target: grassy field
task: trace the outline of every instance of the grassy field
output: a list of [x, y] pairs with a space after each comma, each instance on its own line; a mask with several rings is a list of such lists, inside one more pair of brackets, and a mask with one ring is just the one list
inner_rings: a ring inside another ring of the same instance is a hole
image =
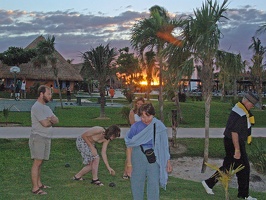
[[[132, 199], [129, 181], [122, 179], [123, 168], [125, 156], [125, 148], [123, 139], [118, 139], [111, 142], [108, 148], [108, 156], [110, 165], [116, 172], [116, 176], [110, 176], [102, 160], [101, 159], [99, 170], [99, 178], [106, 186], [100, 187], [90, 184], [91, 178], [91, 174], [87, 174], [84, 181], [71, 181], [72, 176], [83, 167], [80, 155], [76, 149], [74, 139], [53, 139], [50, 160], [45, 162], [42, 169], [42, 175], [43, 183], [53, 187], [50, 189], [46, 189], [49, 195], [41, 196], [36, 196], [31, 193], [30, 171], [32, 163], [29, 152], [27, 139], [20, 139], [12, 140], [0, 139], [1, 152], [0, 157], [0, 199], [11, 200], [17, 199], [22, 200], [44, 199], [61, 200], [85, 199], [98, 200], [119, 200]], [[189, 181], [170, 176], [166, 191], [160, 190], [162, 200], [219, 200], [224, 199], [224, 195], [222, 186], [218, 185], [214, 188], [215, 196], [207, 195], [199, 182]], [[202, 156], [204, 141], [203, 139], [178, 139], [179, 143], [187, 146], [187, 151], [183, 154], [177, 156]], [[223, 156], [222, 139], [210, 139], [210, 149], [211, 157], [219, 157]], [[251, 191], [250, 194], [261, 200], [265, 198], [265, 193]], [[237, 189], [229, 188], [231, 199], [235, 199], [237, 193]], [[114, 182], [116, 186], [112, 188], [107, 186], [110, 182]], [[65, 167], [66, 163], [70, 164], [70, 167]]]
[[[129, 180], [122, 180], [123, 167], [125, 158], [125, 147], [123, 139], [118, 139], [111, 142], [108, 148], [108, 156], [110, 165], [116, 172], [116, 176], [110, 176], [103, 162], [101, 160], [99, 171], [99, 177], [105, 185], [104, 187], [98, 187], [90, 184], [91, 178], [90, 174], [86, 175], [86, 181], [72, 181], [71, 177], [82, 168], [81, 157], [76, 148], [74, 139], [53, 139], [50, 160], [44, 163], [42, 170], [43, 183], [52, 186], [52, 189], [47, 189], [48, 195], [38, 197], [31, 194], [30, 170], [32, 163], [30, 156], [27, 139], [18, 139], [12, 140], [0, 139], [1, 154], [0, 155], [0, 199], [10, 200], [17, 199], [21, 200], [42, 199], [60, 199], [70, 200], [74, 199], [109, 200], [117, 200], [132, 199]], [[121, 113], [121, 108], [105, 107], [106, 116], [110, 119], [101, 120], [97, 119], [100, 113], [99, 107], [65, 107], [64, 109], [56, 108], [55, 113], [59, 118], [61, 122], [56, 126], [69, 127], [88, 127], [98, 125], [107, 127], [112, 124], [117, 124], [121, 126], [127, 126], [126, 120]], [[161, 190], [161, 200], [219, 200], [224, 199], [224, 194], [222, 186], [218, 186], [214, 188], [215, 196], [207, 195], [199, 182], [188, 181], [176, 178], [170, 176], [166, 191]], [[181, 104], [182, 113], [184, 120], [179, 126], [189, 128], [204, 127], [204, 102], [187, 100], [187, 102]], [[226, 121], [232, 106], [231, 101], [221, 102], [217, 99], [213, 99], [211, 107], [210, 124], [211, 127], [225, 127]], [[178, 139], [178, 143], [186, 146], [187, 150], [185, 153], [172, 155], [172, 159], [183, 156], [198, 156], [202, 157], [204, 145], [204, 139]], [[21, 124], [21, 126], [30, 126], [30, 112], [9, 112], [8, 121]], [[222, 139], [210, 139], [209, 156], [215, 158], [222, 158], [224, 154]], [[175, 109], [174, 102], [165, 102], [164, 109], [165, 122], [166, 126], [171, 126], [171, 110]], [[256, 127], [265, 127], [266, 112], [254, 109], [253, 113], [256, 119]], [[251, 195], [261, 199], [265, 199], [265, 193], [255, 192], [251, 191]], [[236, 189], [230, 188], [229, 192], [232, 199], [238, 194]], [[130, 106], [125, 100], [118, 99], [119, 103]], [[158, 114], [158, 101], [153, 101], [156, 111]], [[107, 186], [110, 182], [114, 182], [117, 186], [113, 188]], [[266, 142], [266, 138], [253, 138], [254, 141], [258, 140]], [[0, 123], [5, 121], [2, 112], [0, 115]], [[247, 147], [249, 152], [253, 146], [252, 145]], [[70, 164], [70, 167], [65, 167], [66, 162]]]
[[[76, 106], [78, 107], [64, 107], [63, 109], [59, 107], [56, 108], [55, 113], [60, 119], [60, 123], [55, 126], [64, 127], [88, 127], [97, 125], [104, 126], [109, 126], [113, 124], [117, 124], [121, 126], [128, 126], [126, 118], [121, 114], [122, 108], [110, 107], [105, 107], [105, 114], [108, 119], [102, 120], [97, 119], [100, 115], [100, 107]], [[182, 123], [179, 124], [179, 127], [190, 128], [199, 128], [204, 127], [204, 101], [195, 101], [189, 100], [181, 103], [181, 108], [183, 119]], [[232, 107], [231, 101], [221, 102], [217, 98], [213, 98], [211, 106], [210, 119], [210, 127], [215, 128], [221, 128], [225, 127], [227, 119]], [[8, 122], [18, 123], [22, 126], [30, 126], [30, 112], [9, 112]], [[265, 118], [266, 118], [266, 114], [265, 110], [252, 109], [252, 113], [254, 114], [256, 121], [255, 127], [266, 127]], [[173, 102], [164, 101], [164, 115], [165, 119], [164, 122], [166, 126], [171, 127], [171, 110], [176, 108]], [[118, 99], [114, 101], [125, 106], [130, 106], [126, 100], [122, 99]], [[151, 101], [156, 109], [157, 117], [160, 111], [159, 110], [158, 101]], [[5, 122], [5, 119], [1, 111], [0, 118], [0, 122]]]

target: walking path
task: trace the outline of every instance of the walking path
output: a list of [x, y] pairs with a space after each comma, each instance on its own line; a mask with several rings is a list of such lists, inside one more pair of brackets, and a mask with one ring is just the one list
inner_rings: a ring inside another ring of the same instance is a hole
[[[29, 138], [31, 131], [31, 127], [0, 127], [0, 138]], [[83, 128], [73, 127], [69, 128], [67, 127], [54, 127], [53, 130], [53, 138], [76, 138], [84, 132], [89, 127], [81, 127]], [[204, 138], [205, 136], [205, 129], [203, 128], [179, 128], [177, 132], [177, 138]], [[224, 128], [210, 128], [210, 138], [223, 138], [223, 134]], [[266, 137], [266, 128], [253, 128], [253, 131], [252, 136], [255, 137]], [[121, 128], [121, 138], [125, 138], [124, 137], [129, 128]], [[168, 136], [172, 138], [172, 129], [168, 127]]]

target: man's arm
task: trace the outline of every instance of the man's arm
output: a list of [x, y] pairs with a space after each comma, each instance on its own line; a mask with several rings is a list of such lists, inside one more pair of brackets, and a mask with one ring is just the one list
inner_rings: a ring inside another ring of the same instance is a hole
[[232, 132], [232, 139], [235, 150], [234, 157], [236, 159], [240, 159], [241, 155], [239, 142], [239, 138], [238, 133], [234, 132]]
[[41, 125], [45, 127], [50, 127], [54, 124], [55, 124], [59, 123], [59, 119], [54, 115], [50, 117], [48, 117], [45, 119], [40, 121]]

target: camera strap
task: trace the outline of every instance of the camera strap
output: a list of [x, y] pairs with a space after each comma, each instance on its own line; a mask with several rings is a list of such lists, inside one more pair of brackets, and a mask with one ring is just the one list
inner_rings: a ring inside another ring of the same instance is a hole
[[[154, 126], [153, 130], [154, 138], [153, 136], [154, 140], [154, 145], [155, 147], [155, 142], [156, 128], [156, 124], [154, 122]], [[142, 153], [143, 152], [144, 154], [144, 150], [142, 145], [140, 145]]]

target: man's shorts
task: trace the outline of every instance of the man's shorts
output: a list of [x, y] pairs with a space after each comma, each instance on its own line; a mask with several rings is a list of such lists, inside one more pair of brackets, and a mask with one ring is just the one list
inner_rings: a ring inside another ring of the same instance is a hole
[[31, 159], [45, 160], [49, 160], [50, 151], [51, 145], [51, 138], [47, 138], [39, 135], [37, 134], [31, 134], [29, 140], [29, 144], [31, 156]]

